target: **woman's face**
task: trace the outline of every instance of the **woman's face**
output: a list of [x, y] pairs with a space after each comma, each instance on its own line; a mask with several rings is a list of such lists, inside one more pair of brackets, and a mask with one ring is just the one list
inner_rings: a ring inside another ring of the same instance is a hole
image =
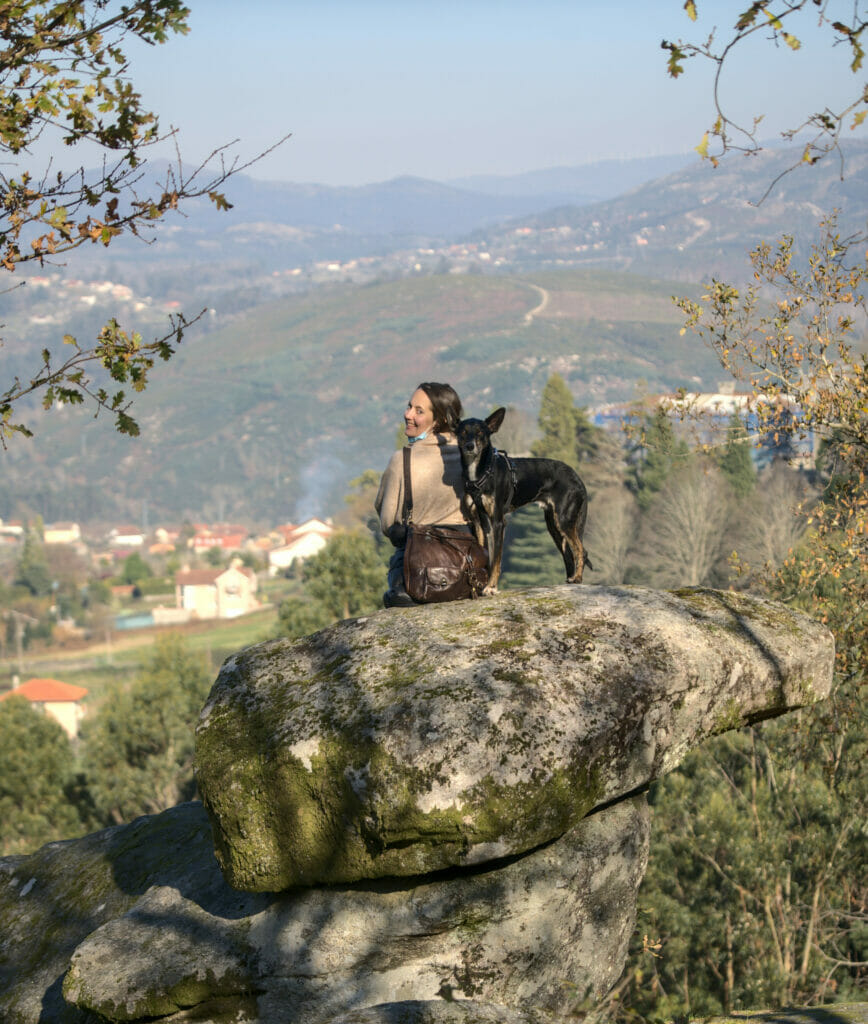
[[417, 389], [410, 398], [404, 414], [405, 424], [405, 433], [408, 438], [414, 438], [432, 429], [434, 424], [434, 416], [430, 399], [423, 389]]

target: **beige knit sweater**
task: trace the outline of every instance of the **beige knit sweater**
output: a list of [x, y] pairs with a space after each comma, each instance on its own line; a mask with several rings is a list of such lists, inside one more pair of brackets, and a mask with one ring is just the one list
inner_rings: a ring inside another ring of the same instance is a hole
[[[455, 435], [451, 433], [433, 434], [411, 445], [411, 478], [413, 505], [413, 522], [417, 524], [466, 524], [460, 507], [460, 501], [463, 494], [461, 463]], [[401, 522], [404, 493], [403, 468], [403, 449], [394, 452], [382, 477], [375, 505], [383, 532], [387, 533], [390, 527]]]

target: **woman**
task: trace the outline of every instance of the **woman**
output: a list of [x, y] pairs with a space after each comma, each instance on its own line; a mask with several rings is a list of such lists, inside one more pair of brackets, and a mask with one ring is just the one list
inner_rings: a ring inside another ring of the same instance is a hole
[[[433, 382], [420, 383], [411, 396], [404, 414], [405, 431], [411, 451], [410, 464], [414, 524], [453, 526], [471, 532], [461, 509], [461, 499], [463, 494], [461, 461], [454, 433], [461, 418], [462, 408], [460, 398], [450, 385]], [[388, 572], [388, 589], [383, 599], [385, 607], [409, 606], [415, 603], [406, 592], [403, 579], [403, 563], [406, 528], [403, 521], [404, 486], [403, 449], [399, 449], [392, 457], [382, 477], [375, 505], [383, 532], [396, 548], [390, 560]]]

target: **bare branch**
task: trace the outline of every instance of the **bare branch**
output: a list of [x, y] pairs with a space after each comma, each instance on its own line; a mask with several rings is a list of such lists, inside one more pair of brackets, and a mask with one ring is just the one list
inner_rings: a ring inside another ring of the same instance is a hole
[[[670, 76], [679, 77], [684, 71], [683, 62], [696, 58], [712, 62], [715, 66], [712, 90], [714, 120], [697, 149], [703, 159], [709, 159], [715, 167], [726, 153], [733, 151], [751, 155], [760, 152], [763, 148], [756, 136], [764, 115], [755, 116], [751, 128], [741, 125], [731, 118], [722, 87], [722, 75], [735, 50], [758, 32], [766, 33], [775, 47], [785, 46], [794, 51], [801, 48], [801, 41], [789, 28], [798, 15], [816, 14], [820, 25], [833, 35], [836, 45], [848, 44], [852, 58], [849, 68], [855, 73], [861, 69], [864, 52], [861, 40], [868, 21], [860, 11], [861, 0], [855, 0], [847, 13], [837, 19], [828, 13], [829, 1], [819, 4], [814, 0], [784, 0], [772, 11], [772, 0], [755, 0], [738, 18], [722, 46], [716, 44], [716, 27], [704, 43], [662, 41], [661, 47], [669, 53], [668, 68]], [[792, 141], [809, 129], [815, 133], [807, 141], [800, 159], [775, 177], [755, 205], [761, 204], [782, 178], [803, 164], [814, 164], [832, 154], [837, 154], [843, 170], [843, 154], [840, 147], [841, 134], [848, 119], [852, 117], [851, 130], [861, 125], [868, 114], [868, 87], [863, 83], [854, 97], [842, 110], [835, 111], [828, 107], [809, 115], [796, 127], [781, 132], [781, 138]], [[709, 152], [709, 139], [717, 139], [717, 151]], [[693, 3], [689, 12], [695, 21], [697, 5]]]

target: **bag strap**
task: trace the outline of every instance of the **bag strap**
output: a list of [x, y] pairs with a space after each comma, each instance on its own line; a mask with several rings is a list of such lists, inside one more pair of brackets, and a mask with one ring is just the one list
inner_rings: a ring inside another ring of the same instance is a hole
[[403, 450], [404, 493], [402, 511], [402, 521], [405, 526], [411, 525], [412, 521], [412, 513], [413, 507], [411, 477], [410, 467], [411, 449], [408, 445]]

